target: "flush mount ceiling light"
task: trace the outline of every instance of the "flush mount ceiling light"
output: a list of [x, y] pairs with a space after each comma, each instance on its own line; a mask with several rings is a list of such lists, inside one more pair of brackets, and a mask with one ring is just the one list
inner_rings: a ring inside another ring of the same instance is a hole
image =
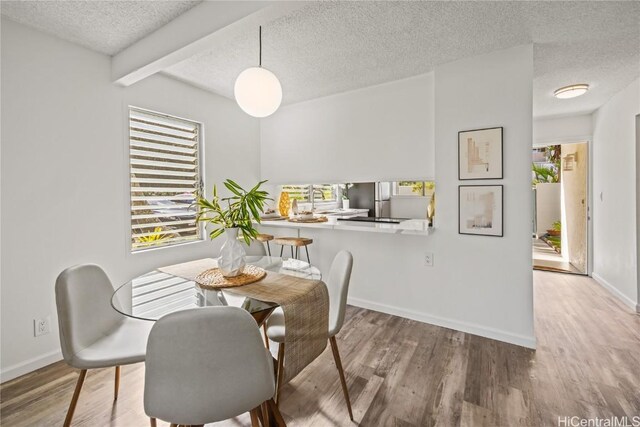
[[584, 94], [589, 90], [589, 84], [575, 84], [560, 88], [554, 91], [554, 97], [561, 99], [565, 99], [574, 98]]
[[282, 99], [282, 87], [277, 77], [270, 71], [262, 67], [262, 48], [261, 25], [259, 28], [259, 67], [252, 67], [247, 69], [240, 73], [235, 82], [234, 89], [234, 95], [237, 102], [241, 109], [251, 116], [261, 118], [266, 117], [274, 113], [280, 106]]

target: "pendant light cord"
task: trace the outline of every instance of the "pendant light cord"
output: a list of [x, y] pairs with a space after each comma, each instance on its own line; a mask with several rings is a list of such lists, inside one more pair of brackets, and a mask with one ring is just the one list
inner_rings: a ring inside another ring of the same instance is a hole
[[262, 28], [263, 27], [259, 26], [259, 67], [262, 67]]

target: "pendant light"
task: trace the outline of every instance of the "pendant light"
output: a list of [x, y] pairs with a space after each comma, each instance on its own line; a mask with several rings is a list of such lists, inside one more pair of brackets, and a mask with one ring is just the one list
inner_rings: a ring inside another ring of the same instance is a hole
[[251, 116], [261, 118], [266, 117], [274, 113], [280, 106], [282, 99], [282, 87], [277, 77], [270, 71], [262, 67], [262, 46], [261, 25], [259, 28], [259, 67], [252, 67], [247, 69], [240, 73], [235, 82], [234, 89], [234, 94], [236, 101], [242, 110]]

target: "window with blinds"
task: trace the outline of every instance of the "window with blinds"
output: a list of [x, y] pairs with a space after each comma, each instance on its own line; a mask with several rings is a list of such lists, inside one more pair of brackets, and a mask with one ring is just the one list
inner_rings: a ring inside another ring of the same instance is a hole
[[201, 131], [199, 123], [162, 114], [129, 107], [130, 161], [131, 250], [136, 251], [151, 248], [163, 247], [201, 239], [201, 227], [196, 221], [197, 209], [195, 203], [196, 192], [201, 188], [201, 170], [199, 158]]

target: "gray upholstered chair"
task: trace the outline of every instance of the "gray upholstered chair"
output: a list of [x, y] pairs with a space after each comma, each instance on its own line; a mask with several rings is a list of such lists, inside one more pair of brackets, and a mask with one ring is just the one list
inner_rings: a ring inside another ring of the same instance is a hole
[[171, 313], [158, 320], [151, 331], [148, 341], [145, 373], [144, 406], [146, 414], [151, 418], [151, 426], [156, 426], [156, 418], [178, 425], [198, 426], [231, 418], [250, 411], [253, 426], [257, 423], [258, 413], [261, 409], [263, 418], [269, 420], [268, 411], [273, 409], [276, 419], [282, 419], [273, 400], [275, 385], [272, 357], [262, 344], [256, 321], [249, 313], [238, 307], [223, 306], [192, 309]]
[[[352, 411], [348, 391], [337, 344], [335, 337], [343, 326], [345, 314], [348, 290], [353, 262], [352, 253], [343, 250], [338, 253], [333, 261], [329, 275], [326, 281], [329, 295], [329, 340], [340, 379], [350, 418], [353, 420]], [[278, 376], [276, 396], [276, 403], [279, 403], [279, 394], [284, 373], [285, 345], [284, 341], [285, 333], [284, 313], [278, 307], [267, 320], [267, 335], [269, 339], [279, 344], [278, 355]]]
[[81, 370], [71, 402], [64, 423], [65, 427], [70, 425], [84, 380], [88, 369], [96, 368], [115, 367], [114, 401], [118, 397], [120, 366], [144, 361], [147, 339], [153, 322], [132, 319], [120, 314], [111, 307], [111, 300], [114, 289], [105, 272], [97, 265], [87, 264], [67, 268], [56, 279], [55, 290], [61, 347], [64, 360], [71, 366]]

